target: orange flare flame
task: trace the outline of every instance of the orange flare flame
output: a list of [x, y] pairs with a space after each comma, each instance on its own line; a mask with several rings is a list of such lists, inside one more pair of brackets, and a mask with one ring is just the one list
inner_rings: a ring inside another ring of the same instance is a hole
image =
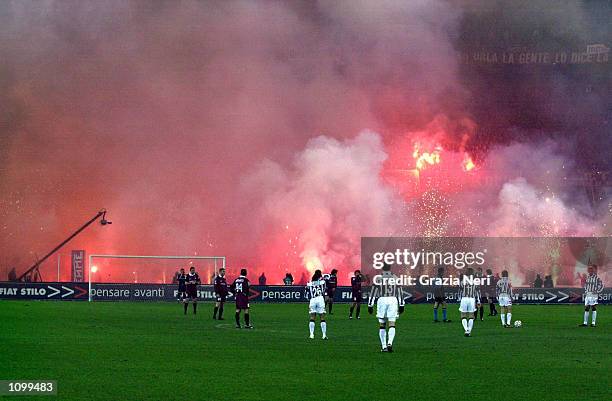
[[471, 157], [469, 154], [465, 153], [463, 162], [462, 163], [463, 170], [467, 172], [473, 170], [476, 166]]
[[416, 161], [416, 169], [421, 170], [428, 165], [434, 165], [440, 163], [440, 156], [442, 149], [441, 145], [436, 146], [432, 152], [420, 152], [420, 144], [415, 142], [413, 154], [413, 157]]

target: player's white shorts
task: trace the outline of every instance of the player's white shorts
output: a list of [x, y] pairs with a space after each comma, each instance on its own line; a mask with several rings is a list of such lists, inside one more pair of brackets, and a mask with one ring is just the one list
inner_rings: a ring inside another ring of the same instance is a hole
[[505, 294], [500, 294], [498, 298], [499, 306], [503, 307], [507, 307], [512, 306], [512, 299], [509, 295]]
[[463, 313], [468, 313], [475, 312], [476, 310], [475, 298], [471, 297], [462, 297], [460, 303], [459, 311]]
[[310, 299], [309, 306], [309, 313], [311, 314], [315, 313], [319, 314], [323, 314], [326, 313], [325, 306], [325, 301], [323, 296], [322, 295]]
[[380, 297], [377, 301], [377, 310], [376, 317], [379, 319], [386, 319], [391, 322], [395, 322], [398, 317], [398, 301], [396, 297]]
[[598, 295], [594, 294], [585, 294], [585, 300], [584, 302], [585, 306], [593, 306], [598, 304]]

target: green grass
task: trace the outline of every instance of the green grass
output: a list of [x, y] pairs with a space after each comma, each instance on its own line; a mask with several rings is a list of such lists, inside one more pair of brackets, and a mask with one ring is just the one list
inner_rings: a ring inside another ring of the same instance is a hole
[[[362, 307], [362, 320], [347, 320], [348, 305], [335, 305], [335, 315], [327, 317], [329, 341], [321, 341], [317, 323], [317, 340], [307, 340], [306, 304], [256, 304], [251, 308], [255, 330], [236, 330], [233, 325], [233, 305], [226, 308], [226, 321], [220, 322], [211, 320], [212, 304], [199, 304], [199, 315], [183, 316], [180, 304], [164, 303], [9, 302], [0, 302], [0, 379], [57, 379], [60, 400], [353, 400], [578, 400], [605, 400], [611, 398], [611, 315], [608, 307], [599, 306], [598, 328], [579, 328], [576, 324], [582, 321], [582, 306], [514, 306], [514, 317], [523, 321], [522, 329], [501, 329], [498, 318], [489, 318], [475, 324], [472, 338], [464, 338], [456, 306], [449, 306], [451, 324], [432, 324], [431, 305], [408, 306], [399, 321], [393, 354], [381, 354], [376, 320]], [[52, 399], [56, 397], [34, 397], [20, 396], [0, 399]]]

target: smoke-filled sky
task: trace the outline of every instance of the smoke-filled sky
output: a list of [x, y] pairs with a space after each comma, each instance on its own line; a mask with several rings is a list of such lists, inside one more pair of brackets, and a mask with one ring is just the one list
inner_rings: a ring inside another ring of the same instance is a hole
[[[604, 173], [610, 171], [610, 16], [610, 2], [542, 1], [222, 1], [1, 1], [0, 5], [0, 275], [12, 267], [22, 271], [102, 208], [108, 208], [112, 226], [93, 226], [66, 247], [91, 253], [227, 255], [229, 267], [249, 266], [254, 273], [264, 271], [270, 281], [320, 265], [352, 271], [359, 261], [359, 237], [379, 235], [458, 235], [481, 236], [560, 235], [609, 235], [610, 196]], [[437, 153], [441, 161], [426, 161], [420, 172], [415, 166], [419, 155]], [[585, 56], [587, 45], [601, 44], [609, 50]], [[596, 192], [583, 184], [586, 172], [594, 176]], [[503, 54], [516, 53], [517, 63], [504, 62]], [[547, 52], [548, 61], [527, 55]], [[468, 159], [476, 168], [465, 168]]]

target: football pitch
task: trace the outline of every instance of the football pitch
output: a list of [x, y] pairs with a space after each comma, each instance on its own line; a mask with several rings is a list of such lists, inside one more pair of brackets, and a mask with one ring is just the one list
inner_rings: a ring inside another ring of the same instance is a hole
[[513, 317], [524, 321], [521, 329], [502, 329], [498, 317], [488, 317], [475, 323], [472, 337], [464, 338], [456, 304], [449, 306], [450, 324], [432, 323], [431, 305], [408, 305], [398, 322], [393, 353], [381, 353], [376, 319], [363, 306], [361, 320], [348, 320], [348, 305], [334, 304], [334, 314], [328, 317], [328, 341], [321, 340], [318, 322], [315, 341], [308, 339], [307, 305], [301, 304], [254, 304], [251, 311], [253, 330], [234, 328], [234, 306], [227, 305], [223, 321], [212, 321], [212, 304], [199, 304], [198, 315], [183, 315], [181, 305], [173, 303], [112, 303], [7, 301], [0, 304], [0, 379], [38, 379], [57, 380], [58, 395], [6, 397], [0, 399], [125, 400], [438, 400], [611, 400], [611, 312], [607, 306], [599, 305], [598, 328], [580, 328], [583, 308], [579, 306], [514, 306]]

